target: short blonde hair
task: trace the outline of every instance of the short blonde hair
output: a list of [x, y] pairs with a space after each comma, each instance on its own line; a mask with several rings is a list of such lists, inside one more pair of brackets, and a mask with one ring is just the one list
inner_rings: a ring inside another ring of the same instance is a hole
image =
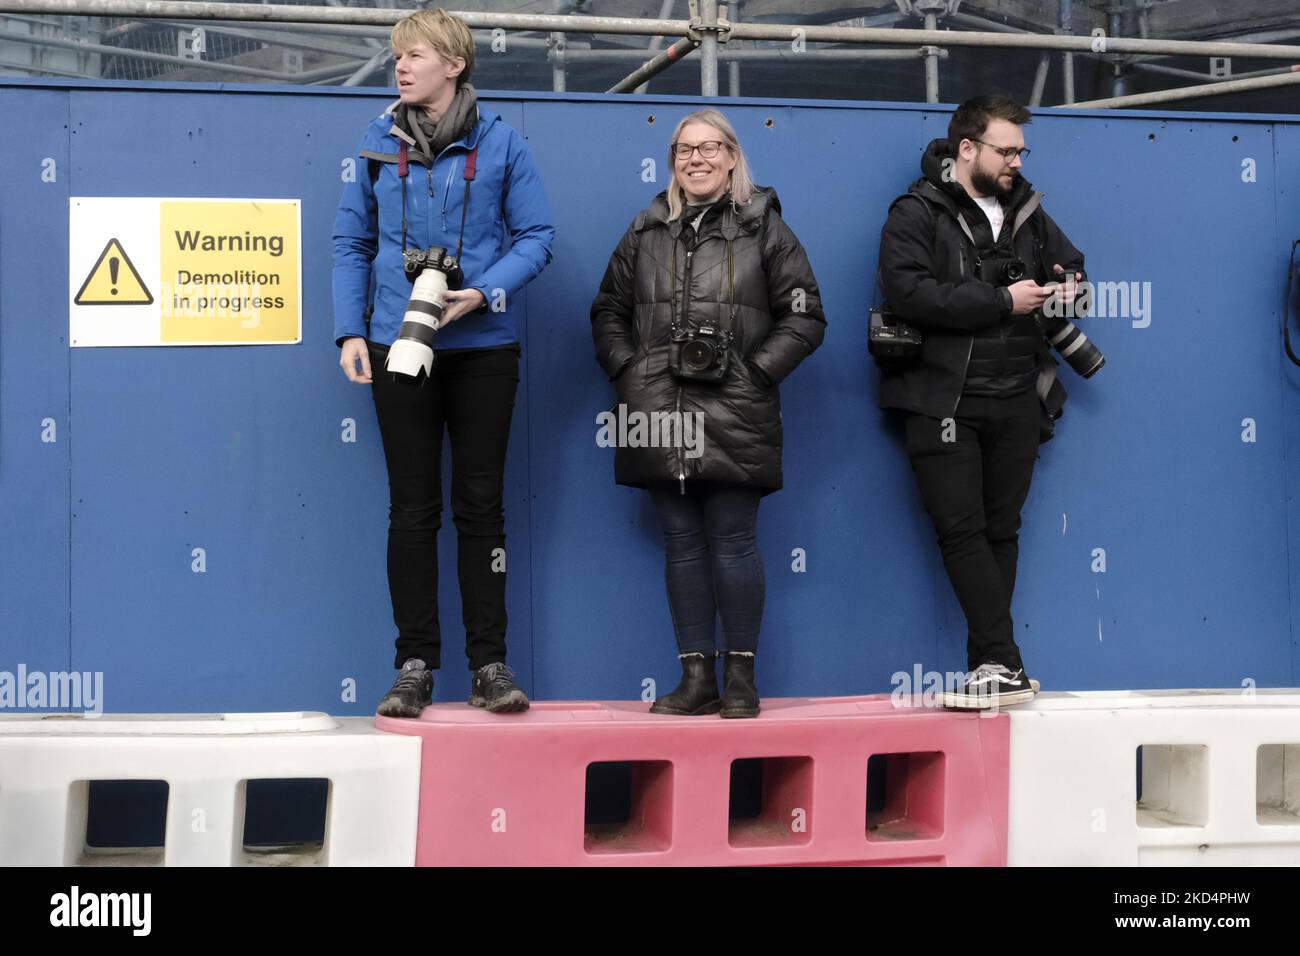
[[458, 88], [465, 83], [472, 71], [475, 60], [475, 49], [472, 35], [465, 22], [440, 8], [432, 10], [421, 10], [404, 18], [393, 27], [390, 41], [394, 52], [402, 52], [422, 42], [427, 44], [443, 58], [450, 61], [460, 57], [466, 65], [457, 78]]
[[737, 160], [732, 172], [729, 187], [733, 203], [740, 205], [748, 204], [752, 195], [754, 184], [749, 164], [732, 125], [719, 110], [707, 108], [687, 114], [679, 123], [672, 134], [668, 151], [669, 167], [672, 171], [672, 179], [668, 188], [669, 221], [676, 220], [687, 206], [684, 191], [677, 179], [676, 164], [673, 147], [685, 126], [694, 123], [703, 123], [716, 129]]

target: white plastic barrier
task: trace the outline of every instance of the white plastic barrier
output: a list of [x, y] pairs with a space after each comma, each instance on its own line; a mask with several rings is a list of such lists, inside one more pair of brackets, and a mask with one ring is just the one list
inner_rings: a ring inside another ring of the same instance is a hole
[[1007, 708], [1011, 721], [1008, 865], [1300, 865], [1300, 689], [1234, 689], [1042, 693], [1031, 703]]
[[[18, 714], [0, 716], [0, 865], [414, 865], [420, 759], [420, 739], [375, 731], [372, 718], [333, 718], [322, 713], [277, 713], [273, 714], [95, 715]], [[271, 849], [244, 846], [245, 797], [249, 780], [327, 779], [324, 843]], [[106, 780], [166, 781], [165, 846], [105, 851], [86, 846], [90, 782]]]

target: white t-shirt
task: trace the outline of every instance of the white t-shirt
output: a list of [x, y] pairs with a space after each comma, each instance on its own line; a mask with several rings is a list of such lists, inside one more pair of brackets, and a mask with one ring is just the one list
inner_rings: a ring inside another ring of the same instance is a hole
[[991, 225], [994, 240], [998, 239], [1005, 217], [1005, 211], [996, 197], [972, 197], [977, 204], [982, 208]]

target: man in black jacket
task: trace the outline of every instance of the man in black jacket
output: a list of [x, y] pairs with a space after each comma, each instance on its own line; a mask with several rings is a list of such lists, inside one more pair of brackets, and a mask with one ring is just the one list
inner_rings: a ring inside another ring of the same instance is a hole
[[1027, 495], [1039, 443], [1048, 439], [1065, 397], [1036, 314], [1053, 296], [1057, 305], [1083, 275], [1084, 258], [1041, 207], [1041, 196], [1019, 174], [1025, 150], [1021, 127], [1032, 119], [1028, 111], [1007, 97], [991, 96], [967, 100], [952, 114], [947, 139], [930, 142], [922, 159], [923, 177], [892, 204], [881, 238], [879, 275], [894, 315], [923, 332], [920, 358], [882, 373], [881, 406], [906, 412], [906, 448], [927, 510], [934, 523], [947, 572], [968, 623], [968, 681], [942, 695], [943, 706], [980, 709], [1031, 699], [1038, 686], [1027, 677], [1013, 633], [1010, 609], [1016, 574], [1021, 509]]

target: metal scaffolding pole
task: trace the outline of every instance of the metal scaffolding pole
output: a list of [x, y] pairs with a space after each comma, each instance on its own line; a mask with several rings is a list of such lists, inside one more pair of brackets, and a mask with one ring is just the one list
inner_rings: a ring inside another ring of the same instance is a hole
[[[361, 38], [365, 44], [372, 48], [377, 49], [387, 43], [381, 43], [378, 38], [368, 37]], [[324, 0], [328, 5], [339, 7], [344, 7], [348, 6], [347, 0]]]
[[1044, 53], [1041, 57], [1037, 68], [1029, 102], [1030, 107], [1040, 107], [1044, 92], [1047, 77], [1050, 66], [1050, 54]]
[[[206, 24], [210, 32], [292, 48], [359, 58], [371, 55], [375, 52], [374, 46], [362, 46], [300, 36], [276, 29], [250, 29], [236, 25], [235, 22], [212, 21]], [[193, 24], [180, 21], [158, 20], [150, 23], [182, 29], [191, 29]], [[128, 35], [131, 31], [119, 27], [103, 32], [101, 39]], [[145, 26], [151, 24], [127, 24], [126, 26]]]
[[[922, 49], [925, 59], [926, 101], [930, 103], [937, 103], [939, 99], [938, 47], [930, 46]], [[924, 18], [926, 31], [935, 31], [937, 27], [937, 16], [933, 13], [925, 13]]]
[[[630, 92], [693, 51], [699, 44], [691, 38], [683, 38], [664, 51], [645, 63], [635, 71], [606, 91], [612, 93]], [[632, 52], [639, 56], [641, 51], [617, 51], [621, 52]], [[595, 53], [601, 51], [589, 51]]]
[[[1073, 52], [1065, 52], [1062, 57], [1063, 83], [1063, 98], [1065, 105], [1073, 104], [1075, 99]], [[1060, 0], [1060, 35], [1073, 35], [1072, 8], [1072, 0]]]
[[[4, 0], [0, 13], [11, 13], [159, 19], [232, 20], [266, 22], [353, 24], [390, 27], [413, 12], [411, 8], [374, 8], [279, 4], [196, 2], [185, 0]], [[514, 14], [474, 11], [450, 11], [472, 29], [500, 28], [519, 31], [598, 33], [640, 36], [685, 36], [690, 25], [687, 21], [667, 21], [642, 18], [531, 14]]]
[[[926, 55], [922, 50], [894, 49], [818, 49], [816, 57], [810, 57], [805, 53], [797, 53], [787, 47], [764, 49], [734, 49], [729, 45], [718, 53], [720, 61], [753, 62], [777, 62], [788, 61], [810, 66], [823, 62], [833, 62], [875, 60], [915, 60]], [[645, 51], [634, 49], [591, 49], [578, 51], [570, 50], [566, 53], [567, 59], [597, 62], [617, 62], [643, 60]], [[947, 58], [947, 50], [938, 50], [939, 59]]]
[[385, 47], [379, 50], [354, 72], [345, 79], [342, 85], [348, 87], [358, 86], [391, 57], [391, 50]]
[[[1127, 85], [1121, 62], [1115, 61], [1112, 66], [1112, 92], [1114, 99], [1124, 96], [1127, 91]], [[1120, 37], [1122, 33], [1123, 17], [1123, 8], [1120, 2], [1112, 2], [1109, 11], [1110, 33], [1112, 37]]]
[[170, 64], [180, 68], [211, 70], [217, 72], [250, 76], [284, 82], [305, 82], [318, 77], [337, 74], [343, 68], [350, 72], [360, 61], [350, 64], [337, 64], [311, 71], [289, 73], [216, 61], [189, 59], [177, 56], [93, 43], [33, 35], [5, 34], [5, 39], [11, 42], [76, 50], [88, 53], [137, 59]]
[[[182, 0], [0, 0], [0, 13], [100, 16], [152, 19], [238, 20], [276, 22], [392, 25], [411, 12], [407, 9], [346, 8], [245, 3], [186, 2]], [[1068, 35], [1016, 34], [743, 22], [726, 25], [729, 39], [789, 42], [793, 30], [800, 30], [806, 42], [878, 44], [888, 46], [936, 46], [1092, 52], [1093, 38]], [[592, 34], [687, 36], [695, 27], [690, 22], [634, 18], [512, 14], [452, 11], [472, 28]], [[1105, 53], [1263, 58], [1300, 62], [1300, 46], [1210, 41], [1192, 41], [1107, 37]]]
[[[733, 58], [728, 60], [728, 92], [731, 97], [737, 97], [741, 96], [740, 87], [740, 63]], [[729, 19], [734, 23], [739, 17], [741, 0], [734, 0], [729, 10]]]
[[553, 92], [565, 92], [567, 84], [567, 69], [566, 65], [567, 51], [566, 34], [559, 32], [553, 32], [550, 37], [548, 54], [552, 67], [552, 84]]
[[[1144, 62], [1129, 63], [1131, 67], [1139, 70], [1190, 79], [1202, 83], [1211, 83], [1225, 78], [1217, 77], [1191, 70], [1187, 70]], [[1293, 67], [1281, 67], [1273, 69], [1254, 71], [1231, 75], [1230, 79], [1245, 79], [1266, 76], [1282, 75], [1293, 71]]]
[[[663, 0], [658, 19], [665, 20], [671, 17], [676, 0]], [[663, 43], [663, 37], [655, 36], [649, 42], [648, 51], [652, 53], [658, 53]], [[649, 85], [647, 81], [638, 86], [633, 92], [642, 95], [648, 93]]]
[[[294, 34], [330, 36], [340, 36], [352, 39], [363, 39], [372, 46], [366, 52], [373, 52], [376, 41], [382, 41], [386, 45], [391, 33], [391, 27], [360, 24], [291, 21], [275, 20], [260, 28], [255, 21], [249, 29], [250, 33], [255, 32], [259, 35], [280, 25], [288, 25], [294, 27]], [[510, 44], [517, 47], [543, 49], [549, 48], [549, 40], [520, 35], [510, 37]], [[130, 22], [103, 32], [105, 37], [125, 34], [148, 26], [148, 22]], [[493, 37], [486, 27], [470, 31], [477, 47], [490, 46]], [[248, 20], [205, 19], [204, 24], [216, 27], [231, 27], [250, 24]], [[194, 23], [158, 18], [147, 18], [156, 22], [169, 23], [188, 28], [194, 27]], [[34, 22], [49, 24], [50, 19], [30, 18]], [[586, 48], [589, 44], [579, 42], [569, 46]], [[283, 45], [292, 45], [279, 40], [272, 40]], [[282, 36], [287, 35], [281, 32], [273, 35]]]
[[1300, 86], [1300, 71], [1291, 71], [1282, 75], [1242, 79], [1147, 93], [1089, 101], [1073, 104], [1073, 108], [1103, 108], [1136, 107], [1176, 101], [1295, 85]]
[[718, 96], [718, 0], [698, 0], [701, 14], [697, 28], [702, 35], [700, 46], [701, 74], [701, 95], [708, 97]]
[[11, 69], [27, 73], [40, 74], [76, 78], [84, 78], [86, 73], [69, 71], [46, 66], [38, 66], [30, 64], [22, 64], [0, 60], [0, 69]]

